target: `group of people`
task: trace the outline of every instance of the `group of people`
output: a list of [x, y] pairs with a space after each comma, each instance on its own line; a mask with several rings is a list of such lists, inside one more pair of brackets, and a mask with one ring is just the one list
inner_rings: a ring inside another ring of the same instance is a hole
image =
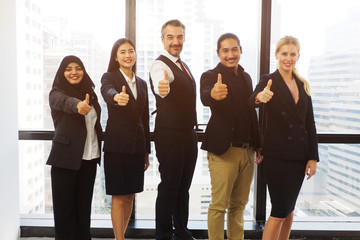
[[[318, 157], [316, 132], [309, 85], [294, 69], [299, 56], [300, 47], [297, 38], [286, 36], [278, 42], [275, 53], [279, 68], [273, 73], [262, 76], [253, 92], [251, 77], [239, 63], [242, 51], [239, 39], [235, 34], [225, 33], [218, 38], [217, 53], [220, 61], [216, 67], [202, 74], [200, 81], [200, 94], [202, 103], [211, 108], [211, 117], [207, 125], [201, 148], [207, 152], [211, 182], [211, 202], [208, 209], [208, 234], [210, 240], [224, 240], [225, 213], [227, 213], [227, 238], [234, 240], [244, 239], [244, 210], [248, 200], [255, 164], [261, 164], [261, 173], [268, 186], [272, 205], [271, 214], [264, 228], [263, 239], [289, 239], [296, 201], [305, 175], [309, 178], [315, 174]], [[100, 108], [93, 84], [81, 60], [73, 55], [63, 58], [55, 77], [49, 100], [55, 131], [52, 147], [47, 164], [52, 165], [51, 172], [56, 240], [90, 240], [90, 223], [91, 203], [97, 166], [100, 162], [101, 141], [103, 141], [104, 163], [106, 193], [112, 196], [111, 215], [115, 240], [123, 240], [133, 208], [134, 194], [143, 191], [144, 173], [149, 165], [150, 143], [148, 93], [147, 83], [136, 75], [136, 49], [131, 39], [122, 38], [116, 41], [112, 49], [108, 68], [101, 80], [101, 94], [107, 105], [108, 118], [104, 136], [100, 124]], [[160, 240], [195, 240], [187, 226], [189, 211], [189, 193], [198, 154], [197, 135], [194, 128], [197, 124], [196, 109], [196, 83], [190, 69], [180, 58], [185, 38], [185, 26], [177, 19], [166, 22], [162, 27], [160, 36], [165, 49], [150, 67], [150, 86], [156, 100], [156, 116], [154, 134], [154, 142], [161, 180], [159, 184], [156, 202], [156, 224], [155, 239]], [[260, 106], [264, 117], [259, 125], [256, 110]]]

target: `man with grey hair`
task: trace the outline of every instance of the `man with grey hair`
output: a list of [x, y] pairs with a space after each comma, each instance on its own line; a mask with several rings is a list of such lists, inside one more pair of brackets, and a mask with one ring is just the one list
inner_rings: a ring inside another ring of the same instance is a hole
[[158, 193], [156, 203], [156, 229], [155, 238], [158, 240], [194, 240], [192, 234], [187, 227], [189, 203], [189, 191], [196, 163], [198, 149], [197, 148], [197, 137], [194, 128], [196, 124], [196, 91], [194, 79], [187, 65], [180, 60], [180, 54], [182, 50], [185, 39], [185, 26], [178, 20], [170, 20], [163, 25], [161, 32], [161, 39], [164, 46], [164, 51], [156, 60], [151, 67], [150, 72], [150, 81], [152, 90], [156, 99], [156, 109], [155, 131], [154, 129], [156, 155], [159, 162], [159, 169], [161, 181], [158, 187]]

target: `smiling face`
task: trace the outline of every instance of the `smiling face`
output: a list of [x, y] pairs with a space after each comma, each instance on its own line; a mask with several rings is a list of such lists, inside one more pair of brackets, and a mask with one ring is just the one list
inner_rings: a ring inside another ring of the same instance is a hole
[[220, 47], [218, 50], [218, 56], [220, 60], [223, 65], [229, 68], [234, 68], [236, 71], [241, 54], [241, 49], [236, 39], [232, 38], [227, 38], [221, 42]]
[[84, 72], [82, 68], [77, 63], [71, 62], [66, 68], [64, 72], [64, 75], [67, 80], [70, 84], [79, 84], [81, 81], [84, 75]]
[[167, 25], [164, 29], [164, 33], [162, 37], [161, 37], [165, 50], [167, 50], [171, 55], [175, 57], [179, 57], [183, 47], [183, 44], [185, 40], [185, 35], [184, 30], [181, 26], [177, 26]]
[[136, 55], [135, 51], [133, 47], [130, 43], [126, 42], [124, 44], [120, 45], [117, 51], [116, 57], [115, 59], [119, 64], [121, 69], [124, 70], [132, 70], [132, 68], [134, 65], [136, 61]]
[[300, 54], [299, 55], [299, 50], [296, 45], [292, 44], [286, 44], [282, 46], [279, 49], [275, 54], [277, 61], [278, 59], [279, 66], [279, 70], [281, 71], [288, 72], [292, 72], [292, 71], [295, 67], [297, 61], [298, 61]]

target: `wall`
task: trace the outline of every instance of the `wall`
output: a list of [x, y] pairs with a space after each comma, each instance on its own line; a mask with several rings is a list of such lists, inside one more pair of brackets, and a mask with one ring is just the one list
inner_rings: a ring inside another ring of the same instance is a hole
[[0, 31], [1, 35], [0, 42], [0, 105], [1, 112], [0, 139], [0, 189], [1, 193], [0, 198], [0, 239], [13, 240], [18, 239], [18, 235], [20, 222], [19, 213], [19, 194], [18, 153], [18, 131], [17, 108], [17, 78], [16, 43], [16, 13], [15, 15], [16, 4], [16, 0], [0, 0]]

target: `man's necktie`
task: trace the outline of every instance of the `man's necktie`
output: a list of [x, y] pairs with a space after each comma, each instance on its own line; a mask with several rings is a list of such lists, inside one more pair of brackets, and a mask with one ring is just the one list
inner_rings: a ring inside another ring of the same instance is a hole
[[189, 74], [185, 68], [180, 58], [176, 61], [180, 64], [180, 65], [183, 72], [184, 72], [188, 79], [192, 80], [191, 76]]

